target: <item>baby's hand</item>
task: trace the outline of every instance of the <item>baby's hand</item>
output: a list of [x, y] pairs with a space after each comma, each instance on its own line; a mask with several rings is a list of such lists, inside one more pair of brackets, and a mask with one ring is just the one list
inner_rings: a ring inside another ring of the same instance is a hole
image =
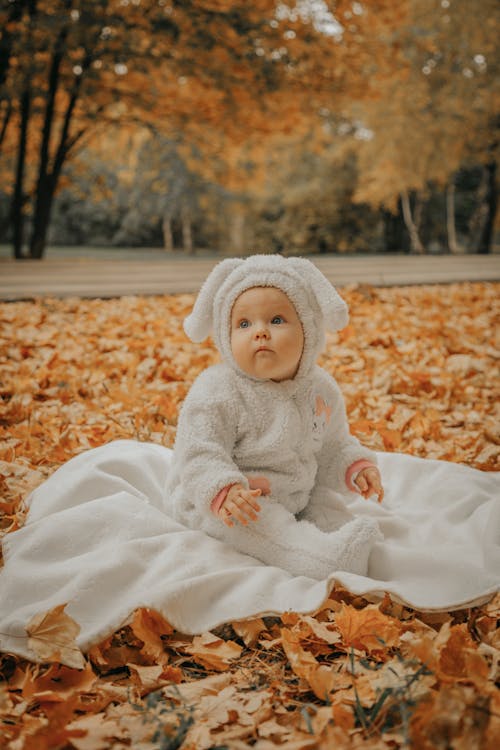
[[226, 525], [230, 527], [234, 526], [233, 518], [244, 525], [248, 525], [248, 520], [253, 521], [257, 520], [259, 511], [262, 509], [255, 499], [262, 494], [262, 489], [248, 490], [239, 484], [235, 484], [230, 488], [222, 505], [218, 512], [218, 514]]
[[361, 470], [354, 481], [354, 483], [358, 488], [361, 495], [367, 499], [376, 493], [378, 502], [381, 502], [384, 496], [384, 491], [382, 486], [380, 473], [377, 467], [373, 466]]

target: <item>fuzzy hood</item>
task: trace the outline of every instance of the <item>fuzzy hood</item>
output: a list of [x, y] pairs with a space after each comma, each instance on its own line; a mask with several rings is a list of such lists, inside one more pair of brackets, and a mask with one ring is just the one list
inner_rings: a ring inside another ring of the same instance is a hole
[[224, 361], [232, 366], [239, 374], [243, 374], [232, 356], [230, 340], [230, 318], [233, 305], [241, 293], [253, 287], [275, 287], [284, 292], [294, 305], [304, 330], [304, 348], [299, 369], [294, 379], [297, 383], [309, 375], [325, 345], [325, 330], [340, 330], [348, 323], [347, 306], [335, 289], [311, 261], [303, 258], [285, 258], [280, 255], [254, 255], [246, 258], [227, 258], [215, 266], [201, 288], [192, 312], [184, 321], [184, 331], [193, 342], [202, 342], [211, 332]]

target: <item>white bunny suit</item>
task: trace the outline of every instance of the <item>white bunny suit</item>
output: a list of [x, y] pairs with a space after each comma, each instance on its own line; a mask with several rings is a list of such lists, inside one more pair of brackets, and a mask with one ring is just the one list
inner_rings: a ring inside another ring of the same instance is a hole
[[[370, 518], [355, 518], [345, 509], [341, 494], [349, 492], [345, 479], [348, 468], [363, 458], [375, 463], [377, 458], [349, 433], [342, 395], [334, 379], [314, 363], [324, 345], [325, 329], [337, 330], [347, 325], [347, 306], [321, 272], [307, 259], [257, 255], [244, 259], [226, 259], [215, 267], [202, 288], [191, 315], [185, 321], [185, 331], [193, 341], [202, 341], [212, 331], [224, 362], [204, 371], [192, 386], [180, 413], [172, 466], [167, 485], [168, 511], [180, 522], [192, 528], [198, 528], [249, 555], [295, 574], [321, 579], [336, 569], [365, 575], [372, 544], [381, 538], [376, 521]], [[240, 370], [231, 353], [230, 320], [233, 303], [247, 289], [266, 286], [280, 288], [293, 303], [304, 329], [304, 349], [295, 378], [279, 382], [254, 378]], [[228, 527], [210, 511], [211, 502], [221, 489], [237, 482], [248, 488], [250, 477], [263, 475], [270, 481], [271, 495], [260, 499], [261, 510], [257, 521]]]

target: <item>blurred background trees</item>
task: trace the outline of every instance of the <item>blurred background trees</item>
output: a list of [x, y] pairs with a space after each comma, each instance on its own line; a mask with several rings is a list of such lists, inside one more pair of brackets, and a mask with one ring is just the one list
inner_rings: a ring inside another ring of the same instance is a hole
[[255, 0], [251, 3], [233, 0], [0, 0], [0, 241], [11, 241], [15, 257], [42, 258], [47, 244], [154, 246], [193, 252], [201, 248], [223, 253], [268, 252], [490, 252], [496, 225], [499, 101], [497, 44], [500, 11], [495, 0], [368, 0], [364, 2], [313, 0]]

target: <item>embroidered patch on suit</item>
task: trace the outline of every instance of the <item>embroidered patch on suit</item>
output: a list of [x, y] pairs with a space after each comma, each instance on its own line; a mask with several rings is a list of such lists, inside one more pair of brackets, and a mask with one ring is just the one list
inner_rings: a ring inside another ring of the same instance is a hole
[[323, 441], [323, 437], [331, 418], [332, 413], [332, 409], [324, 400], [320, 395], [317, 395], [315, 399], [315, 404], [313, 422], [313, 443], [315, 447], [320, 447]]

